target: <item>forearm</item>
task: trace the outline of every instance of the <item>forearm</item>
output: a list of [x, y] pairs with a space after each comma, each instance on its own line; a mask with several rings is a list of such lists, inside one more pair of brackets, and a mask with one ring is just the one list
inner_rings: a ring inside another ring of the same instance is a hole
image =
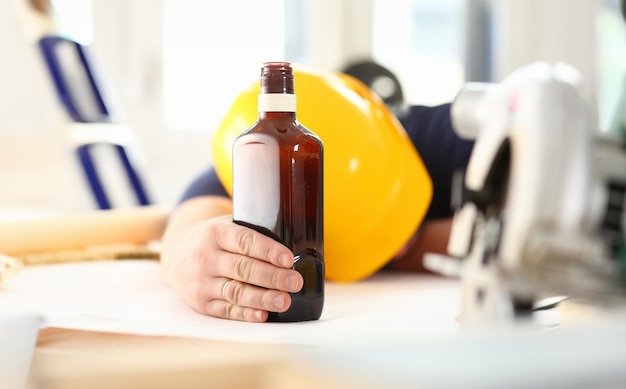
[[410, 240], [400, 254], [395, 257], [387, 266], [388, 269], [408, 271], [426, 271], [423, 265], [423, 254], [430, 253], [447, 254], [447, 248], [449, 236], [452, 224], [452, 218], [426, 220], [416, 233]]

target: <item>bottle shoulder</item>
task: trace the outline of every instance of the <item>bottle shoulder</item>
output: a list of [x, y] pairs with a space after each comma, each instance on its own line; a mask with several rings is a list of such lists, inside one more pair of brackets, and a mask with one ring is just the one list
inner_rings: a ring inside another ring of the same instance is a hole
[[266, 119], [258, 119], [255, 123], [242, 133], [240, 134], [238, 138], [242, 138], [256, 134], [261, 134], [269, 136], [276, 139], [281, 143], [294, 143], [313, 142], [318, 143], [321, 147], [322, 143], [321, 138], [312, 130], [301, 123], [297, 119], [285, 120], [278, 120], [274, 119], [270, 120]]

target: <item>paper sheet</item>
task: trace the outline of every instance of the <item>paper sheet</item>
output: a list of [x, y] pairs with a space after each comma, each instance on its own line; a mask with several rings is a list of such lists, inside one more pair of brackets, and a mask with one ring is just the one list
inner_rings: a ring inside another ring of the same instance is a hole
[[454, 337], [458, 331], [457, 317], [459, 312], [460, 290], [459, 281], [435, 276], [411, 274], [378, 274], [366, 280], [354, 283], [341, 283], [327, 282], [324, 312], [320, 320], [300, 323], [248, 323], [212, 318], [194, 312], [160, 279], [158, 262], [144, 260], [126, 260], [25, 267], [0, 289], [0, 312], [29, 311], [41, 314], [49, 326], [66, 328], [150, 335], [179, 336], [219, 340], [296, 345], [349, 345], [402, 344], [406, 342]]

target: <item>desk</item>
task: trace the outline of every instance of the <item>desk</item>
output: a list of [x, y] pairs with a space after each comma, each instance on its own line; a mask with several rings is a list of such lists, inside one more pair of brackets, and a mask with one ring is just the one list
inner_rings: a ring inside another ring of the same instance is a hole
[[323, 382], [324, 377], [318, 377], [302, 371], [297, 365], [289, 364], [298, 351], [294, 348], [282, 345], [257, 344], [161, 336], [144, 336], [52, 328], [41, 330], [34, 358], [31, 383], [34, 388], [68, 389], [101, 388], [234, 388], [252, 388], [265, 389], [287, 387], [316, 387], [320, 384], [330, 389], [349, 388], [338, 380]]
[[[623, 384], [626, 380], [623, 363], [626, 359], [626, 329], [621, 326], [605, 331], [585, 331], [545, 337], [555, 332], [536, 328], [470, 337], [460, 336], [457, 319], [460, 288], [457, 281], [429, 275], [381, 273], [369, 279], [353, 284], [328, 283], [324, 313], [319, 321], [303, 323], [241, 323], [202, 316], [190, 310], [159, 278], [158, 264], [153, 261], [130, 261], [54, 265], [24, 268], [0, 290], [0, 309], [22, 308], [42, 312], [49, 325], [41, 331], [33, 363], [34, 383], [46, 388], [167, 388], [171, 387], [266, 388], [414, 388], [480, 388], [517, 387], [552, 388], [556, 381], [549, 372], [575, 369], [568, 375], [578, 380], [582, 374], [603, 372]], [[514, 377], [518, 385], [505, 381]], [[584, 353], [577, 352], [579, 346], [584, 348]]]

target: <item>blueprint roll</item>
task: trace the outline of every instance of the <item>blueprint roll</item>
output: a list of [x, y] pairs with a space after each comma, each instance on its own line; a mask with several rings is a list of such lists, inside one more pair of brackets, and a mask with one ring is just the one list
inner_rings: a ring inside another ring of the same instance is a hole
[[78, 249], [115, 244], [146, 244], [160, 239], [170, 210], [163, 206], [143, 206], [131, 208], [93, 211], [62, 216], [55, 216], [23, 221], [0, 222], [0, 253], [7, 255], [16, 255], [54, 251]]

